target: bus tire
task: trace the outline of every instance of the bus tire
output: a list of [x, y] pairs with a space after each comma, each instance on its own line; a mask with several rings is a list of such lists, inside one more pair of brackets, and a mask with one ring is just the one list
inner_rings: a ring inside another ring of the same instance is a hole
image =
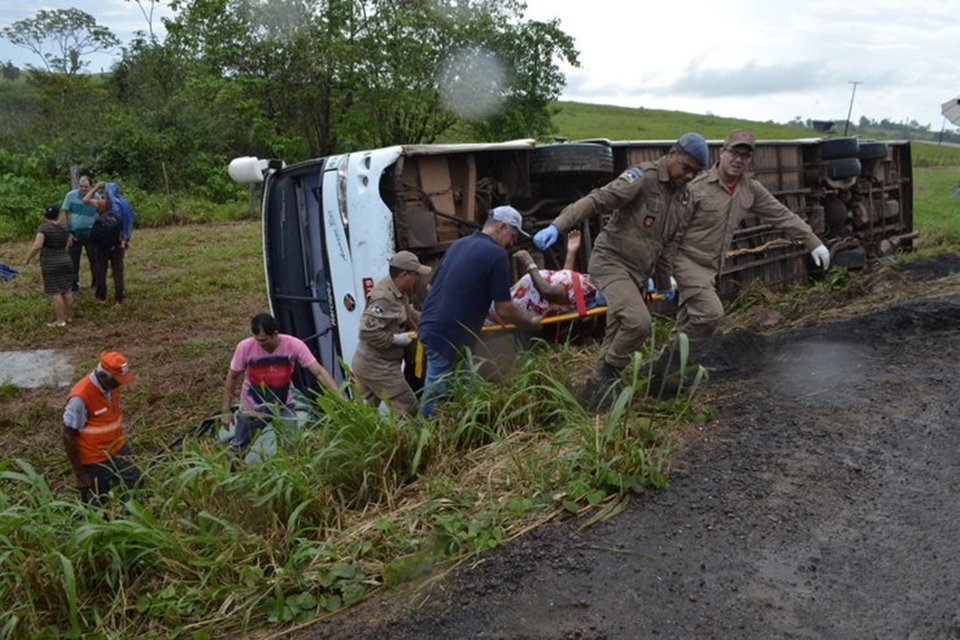
[[584, 173], [612, 175], [614, 163], [612, 148], [603, 145], [588, 143], [562, 143], [539, 147], [534, 150], [530, 162], [530, 171], [533, 176], [543, 177], [547, 176]]
[[821, 139], [820, 146], [820, 157], [824, 160], [828, 160], [842, 158], [854, 158], [858, 157], [859, 147], [858, 139], [854, 137], [844, 137], [842, 138], [829, 138]]
[[887, 156], [887, 147], [885, 142], [868, 141], [870, 142], [861, 142], [859, 145], [859, 158], [862, 160], [885, 159]]
[[833, 180], [855, 177], [860, 175], [861, 171], [861, 164], [859, 158], [842, 158], [833, 160], [827, 163], [826, 167], [827, 173], [827, 177]]

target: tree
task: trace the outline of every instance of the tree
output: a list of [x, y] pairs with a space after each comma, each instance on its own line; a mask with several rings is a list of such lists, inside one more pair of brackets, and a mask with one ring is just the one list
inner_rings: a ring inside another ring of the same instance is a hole
[[21, 76], [21, 70], [10, 61], [8, 61], [1, 66], [0, 67], [0, 76], [9, 81], [15, 81]]
[[100, 77], [80, 73], [89, 63], [84, 59], [92, 53], [110, 50], [120, 42], [106, 27], [98, 25], [92, 16], [76, 9], [61, 10], [39, 10], [33, 17], [19, 21], [0, 29], [0, 36], [17, 46], [28, 49], [38, 55], [43, 64], [39, 66], [27, 65], [27, 81], [32, 97], [29, 110], [15, 114], [20, 130], [18, 146], [29, 145], [29, 141], [40, 139], [48, 152], [52, 169], [66, 175], [65, 167], [89, 156], [89, 149], [94, 145], [89, 132], [101, 130], [105, 101], [109, 96]]
[[[269, 156], [305, 144], [310, 155], [326, 155], [341, 150], [405, 143], [433, 142], [459, 124], [476, 137], [496, 139], [542, 135], [550, 130], [550, 103], [557, 98], [564, 82], [555, 60], [578, 64], [572, 39], [557, 28], [558, 22], [523, 22], [524, 3], [514, 0], [172, 0], [178, 16], [166, 23], [169, 45], [195, 61], [201, 77], [191, 78], [190, 88], [211, 113], [218, 113], [217, 128], [223, 141], [245, 139], [248, 154], [266, 142]], [[473, 108], [483, 101], [489, 108], [481, 112]]]
[[[160, 4], [160, 0], [133, 0], [137, 5], [147, 23], [149, 40], [153, 43], [156, 39], [153, 28], [154, 11], [157, 5]], [[144, 4], [148, 5], [148, 8], [145, 8]], [[132, 0], [124, 0], [129, 2]]]
[[107, 27], [98, 25], [92, 16], [75, 8], [70, 9], [40, 10], [31, 18], [17, 21], [0, 31], [0, 35], [15, 45], [29, 50], [39, 56], [48, 72], [74, 76], [90, 64], [82, 58], [94, 53], [110, 51], [119, 45], [119, 40]]
[[577, 67], [578, 62], [573, 40], [559, 29], [558, 22], [523, 21], [524, 4], [511, 0], [445, 0], [397, 2], [383, 0], [369, 3], [371, 22], [358, 43], [368, 54], [357, 76], [357, 85], [365, 88], [362, 104], [375, 105], [375, 111], [367, 126], [377, 133], [377, 146], [400, 143], [433, 142], [455, 125], [466, 131], [468, 136], [482, 141], [547, 135], [552, 130], [550, 105], [558, 96], [566, 80], [554, 60], [562, 59]]

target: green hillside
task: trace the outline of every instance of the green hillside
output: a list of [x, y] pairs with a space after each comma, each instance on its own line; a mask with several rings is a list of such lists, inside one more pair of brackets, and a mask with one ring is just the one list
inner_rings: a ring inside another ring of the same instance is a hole
[[759, 139], [791, 139], [820, 136], [808, 128], [769, 122], [761, 123], [744, 120], [655, 109], [622, 107], [572, 102], [558, 102], [554, 121], [558, 128], [558, 135], [570, 139], [601, 137], [619, 140], [648, 140], [655, 139], [672, 140], [689, 131], [697, 131], [708, 139], [721, 139], [731, 130], [737, 128], [750, 128]]
[[[793, 124], [780, 124], [769, 121], [761, 122], [666, 110], [635, 108], [561, 101], [556, 103], [557, 112], [553, 119], [559, 130], [557, 135], [571, 139], [598, 137], [623, 140], [675, 139], [687, 131], [697, 131], [709, 139], [722, 139], [729, 130], [740, 127], [751, 129], [759, 139], [788, 139], [844, 136], [842, 123], [837, 123], [837, 130], [825, 134], [810, 127]], [[931, 132], [928, 128], [897, 124], [890, 125], [885, 122], [871, 122], [866, 126], [850, 125], [846, 134], [864, 139], [889, 140], [909, 140], [947, 149], [952, 147], [938, 145], [941, 141], [949, 143], [960, 143], [960, 138], [950, 132]], [[952, 151], [945, 151], [949, 157]]]

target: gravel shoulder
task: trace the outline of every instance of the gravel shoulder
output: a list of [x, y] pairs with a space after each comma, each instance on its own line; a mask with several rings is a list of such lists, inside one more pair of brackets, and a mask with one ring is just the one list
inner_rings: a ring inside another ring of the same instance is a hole
[[[297, 638], [691, 638], [960, 638], [960, 377], [956, 376], [960, 345], [960, 293], [908, 299], [866, 315], [815, 324], [768, 336], [738, 330], [720, 337], [704, 358], [713, 375], [703, 398], [718, 409], [718, 417], [702, 427], [675, 463], [668, 489], [635, 498], [622, 515], [584, 530], [575, 519], [550, 524], [430, 581], [380, 593], [355, 608], [296, 633]], [[927, 280], [946, 277], [954, 290], [957, 258], [915, 268], [908, 277]]]

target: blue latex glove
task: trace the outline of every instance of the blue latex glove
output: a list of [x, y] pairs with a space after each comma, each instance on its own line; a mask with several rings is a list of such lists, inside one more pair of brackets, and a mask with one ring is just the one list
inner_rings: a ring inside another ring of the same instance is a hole
[[655, 285], [654, 279], [652, 277], [647, 279], [647, 288], [649, 293], [652, 294], [656, 293], [662, 296], [662, 299], [666, 301], [672, 301], [676, 298], [677, 292], [676, 281], [671, 276], [671, 288], [662, 291], [658, 291]]
[[546, 250], [558, 240], [559, 234], [558, 228], [555, 225], [551, 224], [550, 225], [536, 233], [533, 239], [534, 244], [542, 251]]

